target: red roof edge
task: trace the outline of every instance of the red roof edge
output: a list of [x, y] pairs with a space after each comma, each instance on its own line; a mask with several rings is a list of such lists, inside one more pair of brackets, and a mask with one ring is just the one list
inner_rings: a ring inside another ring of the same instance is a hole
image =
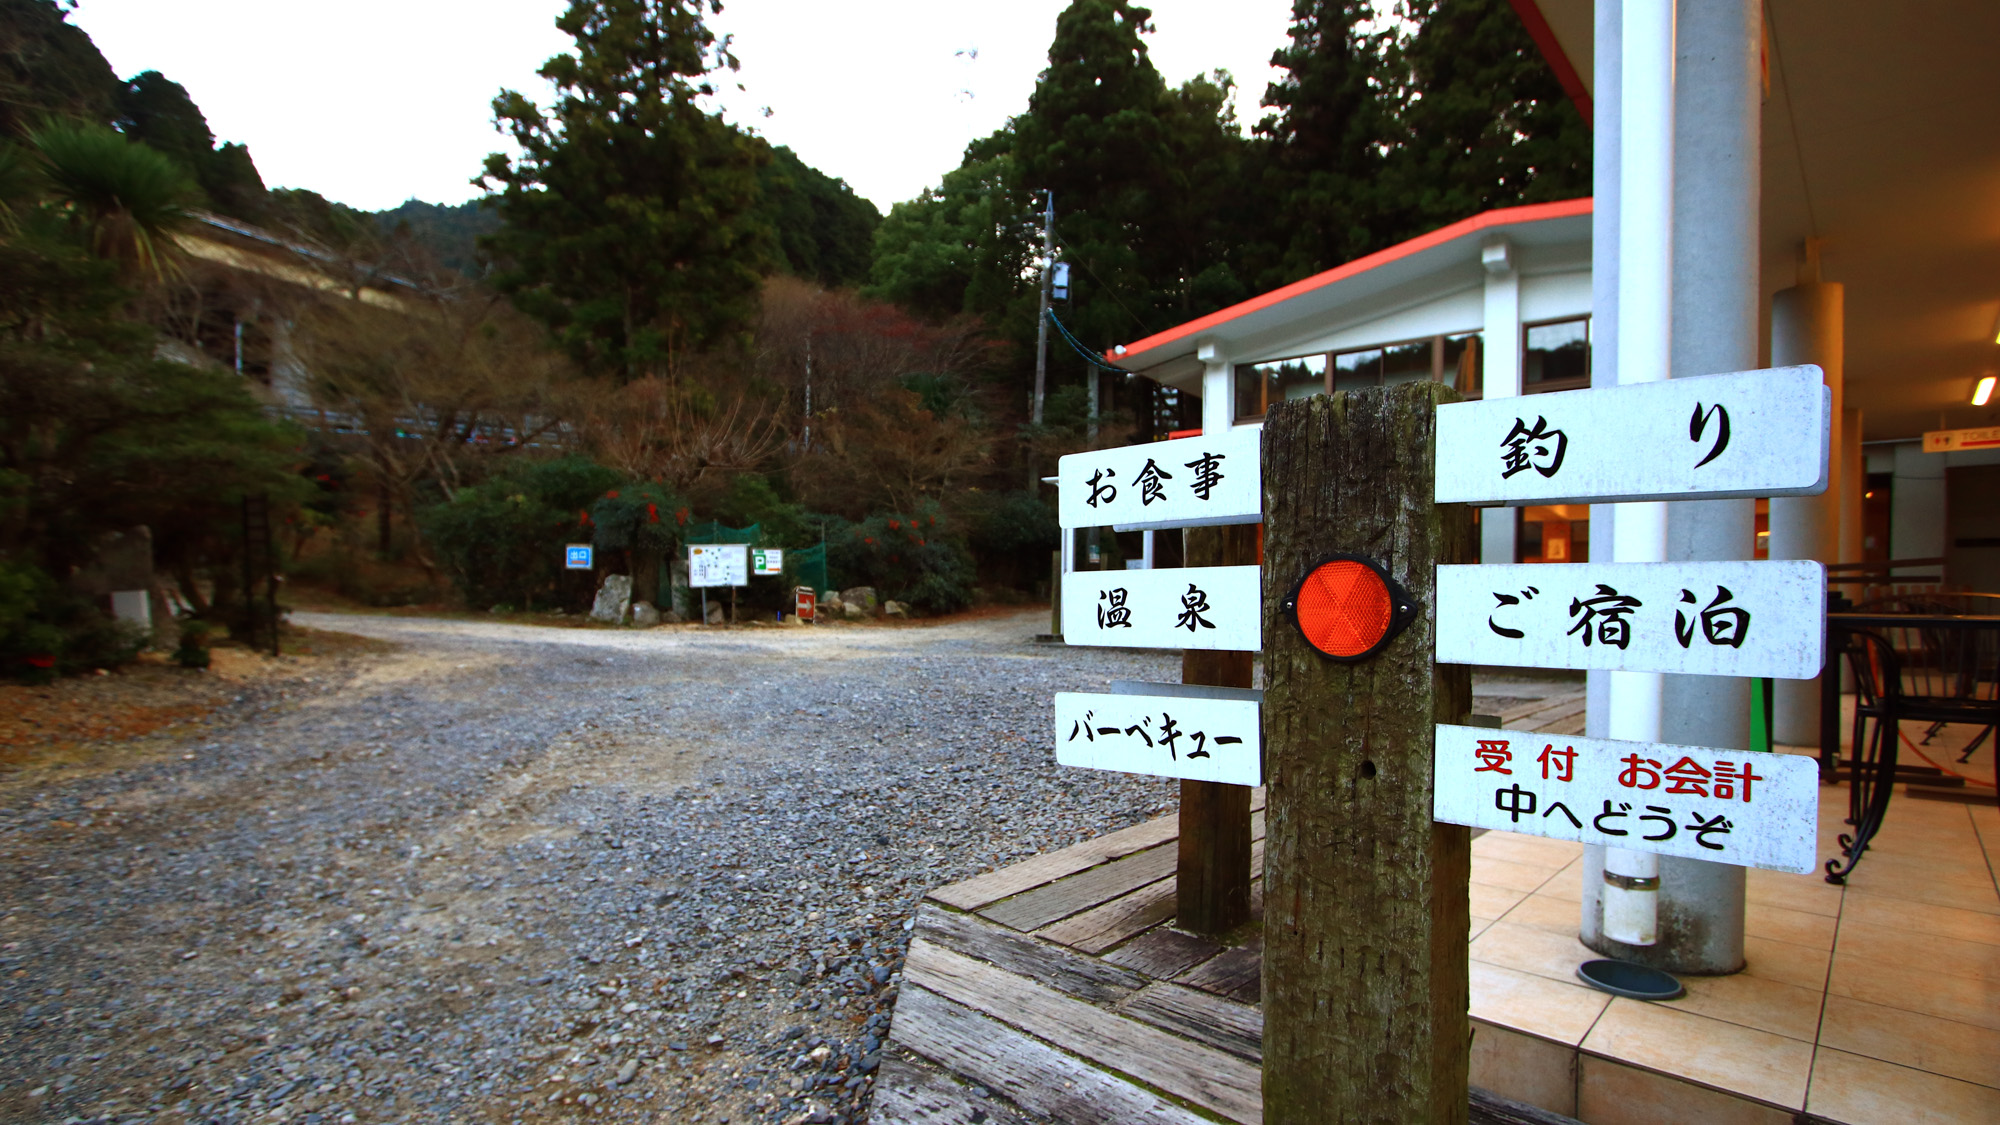
[[[1592, 211], [1592, 198], [1584, 198], [1495, 209], [1471, 217], [1264, 294], [1125, 346], [1124, 353], [1137, 353], [1162, 346], [1379, 267], [1482, 230], [1515, 224], [1587, 215]], [[1106, 360], [1115, 363], [1126, 357], [1114, 349], [1103, 354]]]
[[1592, 125], [1594, 102], [1574, 66], [1568, 58], [1540, 10], [1537, 0], [1508, 0], [1542, 55], [1552, 68], [1561, 86], [1572, 100], [1586, 125]]

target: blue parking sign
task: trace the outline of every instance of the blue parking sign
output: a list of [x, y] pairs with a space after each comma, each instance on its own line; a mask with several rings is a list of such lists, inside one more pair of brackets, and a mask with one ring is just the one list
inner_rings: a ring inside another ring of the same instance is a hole
[[570, 544], [565, 546], [565, 569], [580, 570], [588, 570], [593, 568], [593, 547], [588, 544]]

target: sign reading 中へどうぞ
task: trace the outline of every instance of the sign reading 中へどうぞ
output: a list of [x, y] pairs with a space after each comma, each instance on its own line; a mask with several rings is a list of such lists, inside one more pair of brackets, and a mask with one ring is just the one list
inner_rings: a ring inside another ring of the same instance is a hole
[[[1055, 700], [1055, 743], [1058, 763], [1063, 765], [1250, 786], [1262, 784], [1259, 705], [1255, 700], [1158, 695], [1058, 693]], [[1167, 690], [1181, 685], [1157, 685]]]
[[1733, 864], [1797, 872], [1814, 871], [1819, 783], [1817, 761], [1805, 756], [1593, 739], [1440, 724], [1434, 747], [1434, 817], [1445, 822]]
[[1817, 675], [1823, 665], [1825, 574], [1822, 564], [1805, 561], [1726, 562], [1455, 565], [1437, 567], [1437, 660], [1445, 663], [1807, 679]]
[[1437, 409], [1435, 501], [1508, 505], [1815, 495], [1827, 488], [1831, 396], [1818, 366], [1806, 365], [1442, 405]]
[[1116, 571], [1082, 571], [1062, 575], [1062, 630], [1065, 641], [1073, 645], [1251, 651], [1261, 648], [1261, 571], [1256, 565]]
[[1213, 437], [1201, 436], [1067, 455], [1059, 460], [1059, 523], [1063, 529], [1108, 526], [1123, 530], [1179, 528], [1255, 523], [1261, 519], [1260, 435], [1255, 430], [1231, 430]]

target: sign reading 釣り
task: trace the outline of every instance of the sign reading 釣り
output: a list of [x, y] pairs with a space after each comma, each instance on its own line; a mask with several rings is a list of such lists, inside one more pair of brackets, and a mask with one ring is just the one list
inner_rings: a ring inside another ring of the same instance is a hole
[[1245, 651], [1261, 649], [1261, 569], [1253, 565], [1117, 571], [1082, 571], [1062, 575], [1062, 635], [1071, 645]]
[[1259, 704], [1253, 700], [1118, 694], [1058, 693], [1055, 699], [1055, 740], [1058, 763], [1063, 765], [1250, 786], [1262, 785]]
[[1815, 870], [1819, 778], [1816, 760], [1805, 756], [1593, 739], [1439, 724], [1434, 745], [1434, 818], [1445, 822], [1717, 862], [1803, 873]]
[[1818, 674], [1824, 662], [1825, 568], [1809, 561], [1539, 564], [1438, 566], [1436, 660], [1446, 663], [1806, 679]]
[[594, 563], [593, 558], [594, 552], [591, 544], [567, 544], [564, 551], [565, 568], [571, 570], [586, 570], [593, 569]]
[[1255, 523], [1261, 519], [1260, 432], [1238, 428], [1213, 437], [1201, 436], [1067, 455], [1059, 460], [1059, 521], [1062, 528], [1113, 526], [1121, 530], [1176, 528]]
[[1437, 411], [1435, 501], [1478, 504], [1581, 503], [1820, 494], [1827, 486], [1831, 396], [1818, 366], [1798, 366], [1442, 405]]
[[739, 544], [709, 544], [689, 546], [689, 587], [695, 588], [743, 586], [748, 584], [748, 546]]
[[1938, 453], [1978, 449], [2000, 448], [2000, 427], [1929, 431], [1923, 434], [1923, 453]]

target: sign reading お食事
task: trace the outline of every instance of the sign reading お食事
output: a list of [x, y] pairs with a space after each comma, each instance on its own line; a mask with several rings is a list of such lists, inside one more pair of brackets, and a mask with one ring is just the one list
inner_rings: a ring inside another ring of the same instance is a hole
[[1437, 567], [1437, 661], [1495, 666], [1589, 669], [1803, 679], [1817, 675], [1823, 663], [1825, 567], [1809, 561], [1459, 565]]
[[1583, 738], [1440, 724], [1434, 746], [1434, 817], [1444, 822], [1740, 865], [1804, 873], [1815, 869], [1819, 777], [1816, 760], [1805, 756]]
[[1827, 488], [1831, 394], [1818, 367], [1807, 365], [1450, 404], [1438, 407], [1436, 502], [1509, 505], [1814, 495]]
[[1261, 519], [1260, 437], [1255, 430], [1232, 430], [1214, 437], [1202, 436], [1066, 455], [1059, 460], [1059, 521], [1062, 528], [1112, 526], [1122, 530], [1180, 528], [1255, 523]]

